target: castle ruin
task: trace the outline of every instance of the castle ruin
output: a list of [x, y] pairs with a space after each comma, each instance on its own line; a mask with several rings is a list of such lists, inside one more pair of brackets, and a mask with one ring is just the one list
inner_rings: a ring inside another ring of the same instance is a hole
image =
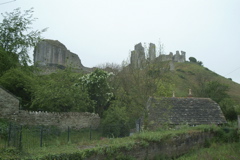
[[177, 50], [175, 55], [171, 52], [170, 51], [169, 55], [161, 54], [157, 57], [156, 56], [156, 48], [155, 44], [151, 43], [149, 44], [148, 53], [148, 58], [147, 60], [145, 56], [146, 54], [144, 48], [141, 43], [137, 43], [139, 44], [136, 44], [133, 51], [131, 51], [131, 57], [130, 62], [132, 67], [135, 68], [143, 68], [145, 62], [148, 61], [152, 62], [156, 61], [157, 62], [170, 61], [170, 67], [170, 68], [174, 68], [172, 67], [173, 62], [185, 62], [186, 60], [186, 52], [182, 51], [181, 50], [181, 55], [179, 51], [178, 52]]
[[83, 66], [80, 59], [77, 54], [71, 52], [67, 49], [65, 45], [64, 45], [60, 42], [56, 40], [52, 40], [44, 39], [38, 43], [34, 49], [34, 56], [33, 54], [34, 60], [34, 64], [39, 67], [45, 69], [45, 71], [48, 70], [51, 72], [57, 69], [63, 69], [67, 67], [71, 67], [77, 70], [89, 71], [92, 69]]
[[[56, 40], [51, 40], [45, 39], [43, 40], [37, 44], [34, 50], [34, 64], [39, 67], [43, 69], [45, 74], [51, 73], [56, 71], [56, 69], [63, 69], [67, 67], [71, 67], [77, 71], [81, 71], [90, 72], [94, 69], [88, 68], [83, 66], [80, 59], [77, 54], [71, 52], [60, 42]], [[149, 45], [148, 51], [148, 55], [146, 58], [146, 52], [144, 48], [141, 43], [137, 43], [139, 44], [136, 44], [133, 51], [131, 51], [131, 55], [130, 64], [133, 68], [143, 68], [144, 64], [147, 62], [157, 62], [170, 61], [170, 70], [174, 70], [174, 63], [172, 62], [185, 62], [186, 60], [186, 52], [182, 51], [181, 52], [177, 51], [176, 50], [176, 55], [171, 52], [168, 54], [170, 55], [160, 54], [157, 58], [156, 53], [156, 48], [155, 44], [151, 43]]]

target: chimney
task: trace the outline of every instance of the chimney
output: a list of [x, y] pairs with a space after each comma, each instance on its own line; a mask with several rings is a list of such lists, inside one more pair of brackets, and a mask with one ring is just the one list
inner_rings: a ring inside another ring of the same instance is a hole
[[189, 91], [188, 97], [192, 97], [192, 92], [190, 88]]

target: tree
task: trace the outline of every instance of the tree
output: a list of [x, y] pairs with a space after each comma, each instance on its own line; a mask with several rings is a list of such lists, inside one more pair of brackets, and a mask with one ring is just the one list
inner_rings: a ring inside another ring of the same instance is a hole
[[189, 57], [189, 61], [193, 63], [195, 63], [201, 66], [203, 66], [203, 62], [201, 61], [197, 61], [197, 59], [193, 57]]
[[161, 97], [171, 97], [173, 93], [175, 87], [174, 86], [174, 85], [166, 81], [160, 80], [157, 84], [157, 90], [155, 94], [156, 96]]
[[209, 81], [211, 82], [207, 82], [204, 87], [204, 90], [203, 95], [204, 93], [205, 97], [207, 97], [211, 98], [213, 100], [218, 103], [222, 101], [223, 99], [228, 98], [229, 98], [229, 96], [227, 92], [229, 89], [229, 87], [228, 86], [217, 81]]
[[37, 80], [32, 72], [22, 67], [18, 67], [16, 68], [12, 68], [6, 71], [0, 78], [0, 85], [7, 89], [8, 90], [16, 96], [21, 98], [21, 102], [22, 109], [29, 109], [30, 105], [31, 105], [32, 87], [35, 84], [33, 83], [37, 83]]
[[84, 76], [80, 78], [80, 85], [82, 85], [87, 91], [90, 97], [90, 99], [94, 101], [95, 105], [93, 112], [95, 112], [99, 114], [99, 116], [102, 116], [105, 109], [106, 110], [108, 109], [109, 103], [113, 96], [113, 94], [111, 90], [111, 88], [108, 81], [110, 76], [111, 76], [111, 73], [108, 73], [100, 69], [97, 69], [91, 73]]
[[235, 107], [236, 105], [234, 101], [232, 99], [228, 98], [226, 98], [222, 99], [219, 103], [219, 104], [221, 107], [223, 113], [226, 119], [231, 121], [236, 120], [237, 120], [237, 111]]
[[24, 65], [28, 65], [26, 64], [31, 61], [28, 55], [28, 49], [35, 46], [41, 39], [41, 33], [45, 32], [46, 28], [40, 31], [39, 30], [29, 31], [29, 30], [33, 28], [31, 27], [32, 23], [37, 19], [33, 17], [33, 8], [24, 11], [24, 13], [21, 12], [20, 8], [16, 8], [13, 12], [8, 13], [7, 11], [5, 14], [0, 14], [3, 16], [3, 20], [0, 24], [0, 48], [1, 48], [7, 53], [13, 53], [17, 54], [20, 63]]
[[130, 66], [125, 67], [118, 73], [114, 76], [114, 84], [112, 84], [113, 88], [114, 88], [113, 93], [114, 91], [114, 98], [124, 104], [126, 107], [127, 112], [131, 114], [130, 117], [130, 121], [134, 121], [140, 117], [142, 117], [146, 110], [146, 103], [149, 97], [150, 96], [154, 96], [156, 92], [157, 88], [157, 85], [161, 78], [162, 72], [166, 72], [160, 68], [166, 68], [165, 64], [156, 63], [152, 63], [148, 62], [150, 63], [145, 63], [144, 69], [136, 69]]
[[197, 62], [196, 58], [192, 57], [189, 57], [189, 61], [195, 63]]
[[39, 82], [35, 84], [33, 94], [31, 109], [34, 110], [52, 111], [57, 112], [67, 112], [71, 111], [80, 112], [90, 112], [93, 105], [93, 103], [89, 98], [88, 94], [84, 87], [78, 84], [77, 85], [79, 74], [73, 73], [67, 69], [63, 70], [60, 70], [56, 73], [52, 73], [51, 75], [47, 75], [38, 77], [39, 81]]
[[0, 76], [2, 76], [5, 72], [11, 68], [19, 66], [18, 65], [18, 56], [16, 54], [12, 53], [8, 53], [1, 48], [0, 49]]

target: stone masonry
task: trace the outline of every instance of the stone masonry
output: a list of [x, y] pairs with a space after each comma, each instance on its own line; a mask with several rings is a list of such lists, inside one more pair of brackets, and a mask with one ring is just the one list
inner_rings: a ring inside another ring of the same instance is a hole
[[131, 52], [131, 64], [137, 68], [142, 68], [142, 67], [145, 62], [145, 52], [143, 47], [141, 43], [140, 43], [136, 45], [135, 46], [135, 50]]
[[[171, 52], [170, 51], [169, 55], [162, 54], [157, 57], [156, 56], [156, 48], [155, 44], [151, 43], [149, 45], [148, 55], [149, 53], [149, 61], [152, 62], [154, 61], [159, 62], [167, 61], [178, 62], [185, 62], [186, 60], [186, 52], [182, 51], [181, 50], [181, 55], [179, 51], [178, 52], [177, 50], [175, 55]], [[145, 57], [145, 53], [144, 48], [143, 48], [141, 43], [138, 43], [135, 47], [133, 51], [131, 53], [131, 66], [134, 68], [143, 68], [144, 63], [147, 61]], [[172, 66], [171, 66], [172, 70], [171, 68], [172, 71], [174, 67]], [[173, 64], [172, 62], [171, 64]]]
[[71, 67], [78, 70], [89, 71], [92, 69], [83, 66], [80, 59], [77, 54], [71, 52], [67, 49], [65, 45], [64, 45], [60, 42], [56, 40], [49, 40], [45, 39], [38, 43], [34, 49], [34, 64], [37, 66], [51, 71], [52, 69], [53, 71], [56, 70], [58, 68], [63, 69], [67, 67]]
[[9, 117], [9, 116], [17, 114], [19, 109], [19, 99], [7, 91], [5, 90], [0, 86], [0, 118], [5, 117]]
[[19, 99], [1, 87], [0, 88], [0, 118], [3, 118], [22, 125], [28, 125], [32, 126], [36, 125], [55, 126], [56, 126], [61, 129], [65, 130], [69, 127], [75, 129], [89, 128], [91, 126], [92, 128], [96, 128], [98, 127], [100, 122], [100, 118], [98, 114], [91, 113], [85, 112], [63, 112], [59, 113], [55, 112], [42, 112], [19, 110]]

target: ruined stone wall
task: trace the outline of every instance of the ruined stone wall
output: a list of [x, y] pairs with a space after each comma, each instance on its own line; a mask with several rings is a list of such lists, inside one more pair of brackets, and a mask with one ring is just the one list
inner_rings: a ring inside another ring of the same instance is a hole
[[135, 46], [135, 50], [131, 52], [131, 65], [135, 68], [142, 68], [143, 64], [144, 66], [145, 60], [145, 53], [144, 48], [143, 48], [141, 43], [140, 43], [136, 45]]
[[148, 53], [149, 55], [149, 59], [150, 61], [154, 61], [156, 57], [156, 48], [155, 44], [151, 43], [149, 45], [149, 49]]
[[71, 67], [77, 69], [85, 70], [87, 71], [90, 69], [83, 66], [80, 59], [77, 54], [71, 52], [67, 49], [65, 45], [56, 40], [45, 40], [47, 39], [43, 40], [37, 44], [34, 50], [34, 64], [39, 67], [44, 67], [48, 66], [49, 69], [49, 67], [62, 69], [66, 67]]
[[[149, 57], [149, 61], [152, 62], [154, 61], [160, 63], [164, 61], [182, 62], [185, 62], [186, 60], [186, 52], [182, 51], [181, 50], [181, 55], [179, 51], [176, 51], [176, 54], [174, 54], [171, 52], [170, 51], [169, 55], [161, 54], [157, 57], [156, 56], [156, 48], [155, 44], [151, 43], [150, 42], [148, 51]], [[131, 53], [131, 66], [134, 68], [143, 68], [144, 63], [147, 61], [145, 57], [145, 53], [144, 48], [143, 48], [141, 43], [135, 45], [134, 49]]]

